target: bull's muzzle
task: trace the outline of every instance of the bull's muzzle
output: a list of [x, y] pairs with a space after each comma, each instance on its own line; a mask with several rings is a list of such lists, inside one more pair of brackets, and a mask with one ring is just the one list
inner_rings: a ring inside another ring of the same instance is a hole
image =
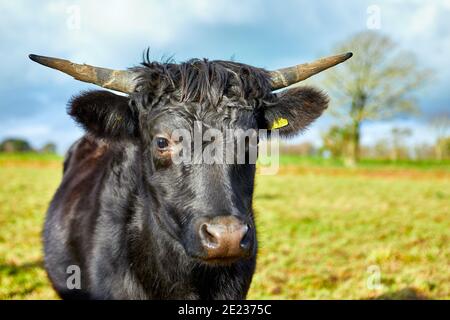
[[228, 262], [249, 256], [252, 248], [252, 239], [249, 225], [245, 223], [233, 216], [219, 216], [201, 224], [199, 227], [199, 235], [201, 242], [206, 254], [203, 259], [208, 262], [215, 262], [219, 263], [224, 262]]

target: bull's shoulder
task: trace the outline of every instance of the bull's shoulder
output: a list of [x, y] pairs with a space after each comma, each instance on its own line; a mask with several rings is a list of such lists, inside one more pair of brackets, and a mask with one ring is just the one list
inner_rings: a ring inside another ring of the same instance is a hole
[[65, 157], [63, 169], [65, 174], [69, 169], [77, 168], [79, 170], [83, 168], [88, 169], [91, 167], [96, 165], [99, 161], [108, 156], [108, 154], [112, 152], [112, 148], [104, 141], [93, 137], [88, 135], [85, 135], [78, 140], [71, 146], [67, 152]]

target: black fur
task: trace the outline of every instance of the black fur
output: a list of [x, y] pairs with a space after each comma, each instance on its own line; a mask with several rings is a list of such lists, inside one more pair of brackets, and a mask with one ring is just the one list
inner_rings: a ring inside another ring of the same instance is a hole
[[288, 119], [288, 125], [279, 129], [281, 136], [291, 136], [297, 134], [304, 129], [322, 114], [323, 111], [327, 108], [329, 100], [327, 96], [315, 88], [305, 86], [303, 87], [298, 87], [286, 90], [281, 93], [275, 104], [265, 110], [264, 117], [266, 121], [266, 125], [270, 128], [273, 123], [276, 119], [283, 118]]
[[129, 98], [117, 95], [107, 91], [89, 91], [71, 99], [69, 103], [68, 113], [87, 131], [100, 138], [108, 138], [113, 140], [119, 138], [124, 138], [128, 139], [137, 137], [138, 132], [137, 119], [137, 110], [131, 105], [127, 108]]
[[[205, 127], [250, 129], [269, 128], [278, 117], [288, 118], [289, 125], [281, 130], [283, 135], [292, 135], [305, 127], [322, 113], [328, 103], [326, 96], [311, 88], [299, 88], [288, 90], [278, 96], [271, 92], [269, 74], [264, 70], [233, 62], [198, 60], [191, 60], [183, 64], [144, 62], [142, 67], [134, 68], [140, 73], [137, 91], [126, 98], [103, 91], [87, 92], [71, 100], [68, 112], [88, 133], [71, 147], [65, 160], [63, 180], [49, 208], [44, 233], [46, 270], [56, 290], [63, 298], [118, 299], [243, 299], [247, 294], [255, 267], [257, 246], [252, 204], [255, 170], [255, 164], [184, 164], [176, 165], [155, 150], [154, 137], [180, 127], [192, 132], [194, 121], [201, 121]], [[213, 265], [204, 263], [201, 259], [203, 253], [193, 227], [202, 219], [233, 214], [250, 226], [251, 256], [227, 265]], [[68, 275], [66, 271], [71, 264], [81, 267], [81, 289], [69, 290], [66, 285]]]

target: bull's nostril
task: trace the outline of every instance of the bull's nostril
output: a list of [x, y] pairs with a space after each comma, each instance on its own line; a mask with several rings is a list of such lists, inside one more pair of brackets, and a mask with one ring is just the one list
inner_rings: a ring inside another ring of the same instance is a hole
[[200, 230], [200, 234], [204, 244], [211, 247], [215, 247], [218, 246], [218, 240], [208, 229], [208, 225], [205, 223], [201, 225]]
[[244, 230], [242, 239], [240, 243], [240, 246], [241, 248], [246, 250], [247, 249], [250, 247], [251, 237], [250, 226], [248, 225], [246, 225]]

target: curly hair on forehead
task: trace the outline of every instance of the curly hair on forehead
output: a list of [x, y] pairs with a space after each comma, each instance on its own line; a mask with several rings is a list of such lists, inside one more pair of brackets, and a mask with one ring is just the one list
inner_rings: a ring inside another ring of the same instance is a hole
[[205, 103], [216, 107], [224, 97], [233, 100], [244, 100], [247, 105], [257, 106], [261, 100], [271, 100], [272, 96], [269, 71], [236, 62], [218, 60], [210, 61], [206, 59], [193, 59], [177, 64], [172, 61], [162, 62], [150, 61], [147, 56], [141, 66], [131, 69], [138, 72], [137, 97], [144, 106], [168, 94], [174, 95], [180, 102], [192, 102]]

